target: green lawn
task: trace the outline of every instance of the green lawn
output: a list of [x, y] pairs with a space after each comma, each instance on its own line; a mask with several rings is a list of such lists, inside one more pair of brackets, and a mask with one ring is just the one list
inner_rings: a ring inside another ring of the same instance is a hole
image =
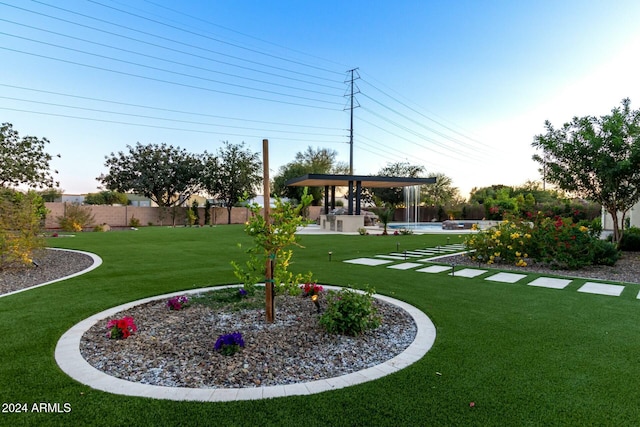
[[[90, 389], [64, 375], [54, 362], [54, 349], [60, 336], [75, 323], [107, 308], [144, 297], [181, 290], [236, 282], [229, 261], [246, 259], [238, 244], [251, 245], [240, 226], [221, 226], [210, 228], [142, 228], [136, 232], [81, 233], [74, 238], [49, 239], [50, 245], [90, 251], [101, 256], [105, 264], [86, 275], [0, 299], [1, 340], [0, 345], [0, 394], [2, 403], [26, 403], [30, 409], [36, 402], [70, 404], [71, 413], [1, 413], [1, 425], [63, 425], [146, 426], [150, 425], [357, 426], [498, 425], [637, 425], [640, 421], [640, 337], [640, 300], [636, 299], [640, 285], [628, 285], [620, 297], [576, 293], [580, 280], [563, 290], [557, 290], [471, 279], [347, 264], [340, 260], [395, 251], [399, 242], [401, 250], [446, 244], [446, 235], [402, 236], [300, 236], [304, 247], [295, 251], [293, 270], [304, 272], [310, 269], [320, 283], [357, 287], [374, 286], [376, 291], [408, 302], [426, 312], [438, 328], [435, 344], [421, 361], [397, 373], [365, 384], [311, 396], [225, 403], [177, 402], [120, 396]], [[451, 243], [462, 240], [454, 234]]]

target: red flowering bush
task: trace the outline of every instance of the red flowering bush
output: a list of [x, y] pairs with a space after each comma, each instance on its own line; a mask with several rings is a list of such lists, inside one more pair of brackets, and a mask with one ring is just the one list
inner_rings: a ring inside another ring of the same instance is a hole
[[315, 283], [304, 283], [306, 284], [299, 286], [302, 290], [304, 298], [305, 297], [307, 297], [317, 295], [324, 290], [322, 286]]
[[107, 327], [108, 331], [106, 336], [111, 339], [124, 339], [128, 338], [131, 334], [137, 331], [137, 328], [132, 317], [126, 316], [120, 319], [113, 319], [107, 322]]

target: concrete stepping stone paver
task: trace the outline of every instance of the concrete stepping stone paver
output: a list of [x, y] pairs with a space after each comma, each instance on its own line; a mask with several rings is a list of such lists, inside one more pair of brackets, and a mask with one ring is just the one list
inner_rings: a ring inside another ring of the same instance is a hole
[[540, 277], [527, 284], [533, 286], [543, 287], [555, 289], [563, 289], [570, 284], [572, 280], [568, 279], [564, 279], [544, 277]]
[[379, 259], [367, 258], [358, 258], [354, 259], [346, 260], [343, 262], [362, 265], [374, 266], [381, 265], [393, 262], [394, 261], [388, 260]]
[[484, 280], [499, 282], [506, 283], [515, 283], [520, 280], [526, 276], [525, 274], [509, 273], [501, 272], [486, 278]]
[[487, 272], [487, 270], [483, 270], [467, 268], [462, 268], [464, 269], [457, 270], [454, 272], [448, 274], [457, 277], [474, 278]]
[[[418, 257], [425, 256], [422, 254], [415, 254], [407, 253], [406, 256], [409, 257]], [[393, 252], [388, 255], [396, 256], [400, 256], [404, 257], [406, 255], [403, 253]]]
[[578, 292], [590, 293], [595, 294], [614, 296], [619, 296], [622, 292], [624, 290], [624, 286], [620, 285], [607, 284], [591, 282], [586, 282], [583, 286], [578, 289]]
[[402, 263], [389, 266], [386, 268], [402, 270], [406, 270], [420, 266], [422, 266], [422, 264], [416, 263], [412, 263], [408, 262], [410, 263]]
[[416, 270], [416, 271], [420, 272], [433, 273], [440, 273], [446, 271], [451, 270], [451, 267], [447, 266], [434, 265], [428, 267]]
[[375, 255], [375, 257], [380, 258], [382, 258], [394, 260], [403, 260], [405, 259], [404, 256], [386, 255]]

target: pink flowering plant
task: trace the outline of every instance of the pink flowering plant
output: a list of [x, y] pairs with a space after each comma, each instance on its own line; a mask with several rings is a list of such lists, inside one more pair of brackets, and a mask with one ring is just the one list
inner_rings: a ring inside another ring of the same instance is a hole
[[170, 298], [167, 302], [167, 307], [171, 310], [175, 310], [177, 311], [187, 307], [189, 304], [189, 300], [187, 296], [185, 295], [180, 295], [182, 296], [177, 296]]
[[219, 352], [226, 356], [230, 356], [234, 354], [246, 345], [245, 344], [241, 332], [235, 332], [231, 333], [220, 335], [214, 345], [214, 350]]
[[113, 319], [107, 322], [107, 327], [108, 331], [105, 335], [110, 339], [125, 339], [138, 330], [137, 329], [133, 317], [127, 316], [120, 319]]

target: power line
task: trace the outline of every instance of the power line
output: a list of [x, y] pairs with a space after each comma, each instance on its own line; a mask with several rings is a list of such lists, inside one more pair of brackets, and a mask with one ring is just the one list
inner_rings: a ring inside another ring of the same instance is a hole
[[458, 156], [456, 153], [448, 153], [446, 154], [440, 151], [433, 147], [427, 147], [423, 145], [409, 139], [403, 136], [377, 125], [370, 121], [360, 118], [360, 120], [372, 126], [389, 134], [419, 147], [419, 148], [431, 151], [434, 151], [439, 154], [457, 158], [459, 160], [463, 160], [463, 158]]
[[276, 125], [314, 129], [333, 130], [345, 130], [340, 128], [296, 124], [298, 123], [287, 123], [267, 121], [216, 115], [172, 109], [148, 106], [149, 105], [136, 104], [91, 97], [82, 96], [32, 88], [18, 86], [0, 83], [0, 86], [5, 87], [22, 90], [42, 93], [59, 96], [85, 100], [112, 104], [167, 112], [197, 116], [245, 122]]
[[274, 55], [261, 51], [249, 48], [236, 44], [201, 34], [200, 33], [182, 28], [126, 11], [115, 7], [106, 5], [95, 0], [86, 0], [92, 3], [132, 16], [145, 20], [190, 34], [220, 43], [269, 57], [309, 68], [330, 73], [342, 74], [335, 71], [293, 60]]
[[[19, 10], [47, 18], [105, 34], [146, 45], [192, 57], [233, 67], [248, 71], [255, 72], [276, 77], [333, 89], [338, 90], [343, 89], [321, 83], [316, 82], [312, 82], [289, 76], [285, 76], [267, 71], [235, 64], [228, 62], [172, 48], [168, 46], [150, 42], [132, 37], [98, 28], [73, 21], [31, 10], [0, 2], [0, 4], [12, 7]], [[216, 54], [225, 55], [214, 51], [174, 40], [175, 43]], [[291, 70], [281, 69], [280, 70], [304, 76], [306, 74]], [[256, 63], [258, 65], [271, 66], [266, 64]], [[336, 83], [336, 81], [325, 79], [329, 81]], [[236, 58], [246, 61], [246, 59]], [[314, 76], [306, 75], [310, 77]], [[161, 38], [160, 36], [155, 36]]]
[[254, 96], [238, 94], [231, 92], [223, 91], [210, 88], [182, 83], [135, 74], [106, 68], [53, 57], [9, 48], [0, 46], [1, 49], [18, 53], [65, 63], [108, 72], [133, 77], [159, 82], [182, 87], [235, 96], [264, 101], [297, 106], [335, 111], [331, 108], [297, 103]]
[[[236, 56], [227, 54], [180, 41], [166, 37], [119, 24], [106, 20], [98, 18], [53, 5], [37, 0], [32, 0], [33, 2], [41, 4], [45, 6], [89, 19], [93, 20], [133, 32], [149, 36], [172, 43], [219, 55], [240, 61], [291, 73], [311, 77], [322, 80], [336, 82], [327, 78], [284, 68], [259, 62]], [[27, 11], [29, 10], [10, 5], [7, 5], [15, 8]], [[37, 12], [33, 12], [41, 15], [48, 16], [48, 15]], [[4, 3], [0, 2], [0, 4], [6, 4]]]
[[[208, 72], [255, 82], [301, 91], [320, 94], [328, 96], [339, 96], [337, 95], [306, 88], [291, 86], [238, 75], [198, 66], [155, 56], [103, 43], [92, 41], [85, 38], [76, 37], [69, 35], [24, 24], [0, 18], [0, 21], [2, 21], [28, 28], [86, 43], [140, 56], [172, 64], [196, 69]], [[244, 86], [222, 82], [220, 83], [240, 87]], [[26, 40], [42, 43], [46, 43], [37, 40], [28, 39]], [[53, 45], [65, 49], [71, 49], [63, 46]], [[15, 37], [20, 36], [11, 35]], [[87, 53], [82, 51], [82, 53]]]
[[[185, 16], [191, 19], [205, 23], [209, 25], [215, 26], [251, 39], [283, 49], [299, 54], [331, 63], [344, 67], [344, 65], [332, 60], [314, 55], [304, 51], [297, 50], [287, 46], [265, 40], [255, 36], [235, 30], [231, 28], [200, 18], [160, 4], [150, 0], [142, 0], [155, 6], [169, 11], [173, 14]], [[115, 0], [110, 0], [114, 3], [122, 5], [124, 4]], [[125, 4], [130, 7], [130, 4]]]
[[[113, 124], [125, 125], [149, 128], [161, 129], [175, 131], [228, 136], [235, 136], [253, 138], [264, 138], [266, 135], [254, 135], [244, 134], [224, 133], [209, 131], [193, 129], [169, 127], [165, 126], [153, 125], [111, 120], [85, 117], [45, 112], [5, 107], [0, 107], [0, 110], [12, 111], [16, 112], [66, 118]], [[305, 142], [320, 143], [337, 143], [334, 141], [305, 139]], [[296, 141], [300, 142], [300, 138], [294, 138], [278, 137], [279, 140]]]
[[[341, 105], [341, 104], [319, 99], [287, 94], [269, 90], [259, 89], [247, 86], [224, 82], [208, 78], [175, 71], [129, 61], [108, 56], [59, 45], [47, 42], [1, 32], [1, 35], [12, 37], [61, 49], [122, 63], [156, 71], [161, 71], [169, 74], [201, 80], [212, 83], [222, 84], [238, 88], [256, 91], [274, 95], [328, 104]], [[67, 61], [52, 57], [37, 55], [46, 58], [90, 67], [125, 74], [130, 76], [143, 77], [132, 73], [121, 72], [101, 67], [97, 67], [72, 61]], [[230, 92], [213, 90], [213, 91], [230, 95], [241, 96], [248, 96]], [[28, 53], [28, 52], [14, 50], [15, 52]], [[268, 99], [252, 97], [255, 99], [267, 100]], [[14, 49], [4, 48], [8, 50]], [[152, 78], [148, 79], [157, 80]]]
[[480, 141], [467, 135], [460, 132], [428, 116], [412, 107], [401, 101], [379, 88], [374, 85], [365, 79], [363, 79], [363, 82], [369, 85], [373, 88], [396, 102], [405, 107], [424, 118], [450, 131], [455, 133], [460, 136], [469, 140], [475, 142], [488, 148], [492, 148]]
[[267, 132], [272, 132], [293, 134], [317, 136], [338, 137], [345, 137], [345, 135], [338, 135], [318, 133], [291, 131], [286, 131], [275, 129], [266, 129], [225, 125], [216, 124], [204, 122], [200, 122], [187, 120], [173, 119], [162, 117], [158, 117], [132, 113], [127, 113], [84, 107], [75, 106], [41, 101], [37, 101], [14, 97], [0, 96], [0, 99], [4, 99], [50, 106], [103, 113], [132, 117], [159, 120], [170, 122], [208, 126], [212, 126], [235, 129], [243, 129]]

